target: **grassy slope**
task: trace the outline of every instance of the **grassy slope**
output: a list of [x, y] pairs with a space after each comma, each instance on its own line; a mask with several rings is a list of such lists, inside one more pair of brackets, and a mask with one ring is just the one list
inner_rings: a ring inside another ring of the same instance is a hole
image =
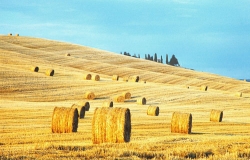
[[[187, 157], [200, 157], [209, 156], [226, 158], [231, 156], [240, 157], [241, 153], [249, 157], [250, 153], [249, 145], [250, 129], [249, 117], [250, 109], [250, 83], [208, 73], [199, 72], [121, 55], [88, 47], [37, 38], [0, 36], [0, 97], [0, 150], [2, 150], [2, 157], [8, 156], [21, 158], [23, 156], [41, 158], [67, 158], [71, 157], [78, 158], [84, 156], [89, 158], [98, 157], [148, 158], [152, 157], [156, 158]], [[91, 138], [91, 121], [94, 109], [101, 106], [102, 102], [124, 91], [131, 91], [132, 99], [122, 103], [115, 103], [114, 107], [125, 107], [130, 108], [132, 117], [132, 135], [130, 143], [122, 144], [114, 144], [92, 145]], [[83, 99], [83, 94], [87, 91], [93, 91], [98, 98], [90, 102], [92, 108], [86, 114], [86, 118], [80, 121], [77, 133], [67, 134], [52, 134], [50, 130], [52, 113], [55, 106], [62, 106], [69, 107], [73, 104]], [[171, 134], [170, 129], [171, 116], [174, 111], [193, 113], [193, 126], [191, 135]], [[110, 79], [115, 74], [120, 76], [139, 75], [141, 80], [146, 81], [146, 85], [142, 82], [136, 83], [119, 81], [115, 82]], [[209, 122], [210, 109], [219, 109], [224, 111], [223, 123], [215, 123]], [[160, 115], [156, 117], [146, 115], [148, 105], [156, 105], [160, 107]], [[85, 73], [97, 74], [101, 76], [101, 81], [87, 81], [82, 79]], [[147, 101], [147, 106], [139, 106], [135, 102], [137, 97], [146, 97]], [[56, 71], [54, 77], [49, 77], [44, 74], [47, 68], [52, 68]], [[38, 73], [29, 71], [31, 66], [36, 66], [40, 68]], [[201, 85], [206, 85], [210, 88], [205, 92], [199, 90]], [[243, 98], [234, 96], [236, 92], [243, 92]], [[65, 53], [70, 53], [71, 57], [66, 57]]]

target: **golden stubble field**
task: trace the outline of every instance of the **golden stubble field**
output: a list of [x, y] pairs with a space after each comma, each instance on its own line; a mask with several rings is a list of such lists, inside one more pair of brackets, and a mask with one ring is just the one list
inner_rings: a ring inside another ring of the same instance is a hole
[[[78, 45], [30, 37], [0, 36], [0, 155], [0, 159], [189, 159], [250, 159], [250, 83], [216, 75], [167, 65], [135, 58]], [[92, 144], [92, 119], [95, 108], [101, 107], [103, 102], [110, 99], [115, 95], [129, 91], [133, 97], [123, 103], [114, 103], [114, 107], [130, 108], [132, 129], [130, 142], [117, 144], [108, 143], [102, 144]], [[90, 110], [85, 113], [85, 118], [79, 120], [77, 133], [68, 133], [60, 134], [51, 132], [51, 121], [54, 107], [69, 107], [73, 104], [84, 100], [84, 93], [88, 91], [95, 92], [96, 99], [89, 100]], [[172, 115], [175, 111], [191, 113], [193, 118], [192, 129], [192, 134], [171, 133], [170, 127]], [[209, 121], [211, 109], [222, 110], [224, 115], [222, 123]], [[154, 105], [160, 108], [160, 116], [147, 116], [147, 109], [149, 105]], [[123, 82], [122, 77], [136, 74], [141, 77], [139, 82]], [[101, 81], [84, 80], [83, 75], [88, 73], [101, 76]], [[135, 100], [140, 97], [145, 97], [148, 105], [138, 105]], [[45, 76], [45, 71], [50, 68], [55, 69], [54, 77]], [[208, 91], [200, 91], [200, 85], [208, 85]], [[31, 66], [39, 66], [39, 72], [30, 71]], [[121, 77], [119, 81], [112, 81], [112, 75], [117, 75]], [[238, 92], [243, 92], [243, 97], [234, 96]], [[68, 52], [72, 56], [65, 56]]]

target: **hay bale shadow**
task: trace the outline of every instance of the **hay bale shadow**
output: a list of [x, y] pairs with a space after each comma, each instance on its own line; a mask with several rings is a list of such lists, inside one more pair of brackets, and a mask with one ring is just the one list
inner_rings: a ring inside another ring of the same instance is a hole
[[99, 100], [110, 99], [110, 97], [97, 97], [99, 98], [95, 98], [95, 100]]

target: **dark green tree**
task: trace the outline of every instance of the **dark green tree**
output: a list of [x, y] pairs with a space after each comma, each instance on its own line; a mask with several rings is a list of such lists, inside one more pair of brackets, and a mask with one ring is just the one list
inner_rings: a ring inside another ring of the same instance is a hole
[[180, 66], [178, 60], [175, 56], [176, 55], [172, 55], [171, 59], [170, 60], [169, 64], [173, 66]]
[[154, 57], [154, 61], [157, 62], [157, 54], [155, 52]]
[[168, 54], [166, 54], [166, 64], [169, 64], [168, 59]]
[[149, 53], [148, 56], [148, 60], [151, 60], [151, 57]]

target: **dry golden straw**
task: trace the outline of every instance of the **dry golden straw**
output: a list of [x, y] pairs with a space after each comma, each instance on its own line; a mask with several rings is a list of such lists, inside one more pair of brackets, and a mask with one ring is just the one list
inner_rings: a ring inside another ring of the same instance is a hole
[[157, 106], [149, 106], [147, 111], [147, 115], [156, 116], [160, 115], [159, 114], [159, 107]]
[[86, 92], [84, 96], [84, 98], [89, 99], [87, 100], [91, 100], [95, 99], [95, 94], [92, 92]]
[[205, 91], [207, 91], [208, 87], [209, 86], [203, 85], [202, 85], [200, 89], [200, 90]]
[[123, 81], [128, 82], [130, 76], [125, 76], [124, 78], [123, 76]]
[[100, 81], [100, 76], [98, 75], [96, 75], [92, 77], [92, 80], [96, 81]]
[[35, 66], [33, 66], [32, 68], [31, 66], [31, 71], [36, 72], [37, 72], [39, 71], [39, 67]]
[[19, 34], [16, 34], [16, 36], [19, 36]]
[[85, 80], [91, 80], [92, 76], [91, 74], [85, 74], [84, 77]]
[[192, 125], [192, 114], [188, 113], [185, 113], [175, 112], [172, 114], [171, 127], [171, 132], [174, 133], [182, 133], [189, 134], [191, 133]]
[[85, 117], [85, 106], [74, 104], [70, 107], [72, 108], [76, 108], [78, 111], [79, 118], [82, 119]]
[[53, 69], [50, 69], [46, 70], [45, 74], [48, 76], [53, 76], [54, 74], [54, 70]]
[[217, 110], [211, 110], [210, 117], [210, 121], [217, 122], [222, 122], [223, 115], [223, 111]]
[[131, 119], [130, 110], [127, 108], [113, 108], [103, 107], [101, 108], [97, 108], [95, 109], [92, 121], [92, 140], [93, 144], [108, 143], [121, 143], [128, 142], [130, 141], [131, 131]]
[[139, 82], [139, 76], [130, 76], [128, 81], [135, 82]]
[[113, 107], [113, 101], [105, 101], [104, 103], [103, 101], [102, 107]]
[[236, 91], [235, 96], [240, 97], [242, 97], [242, 92], [237, 92]]
[[113, 99], [115, 102], [124, 102], [125, 100], [124, 96], [120, 95], [115, 96]]
[[81, 101], [77, 103], [78, 106], [85, 107], [85, 111], [89, 111], [90, 107], [90, 103], [86, 101]]
[[77, 132], [78, 124], [78, 110], [75, 108], [56, 107], [55, 107], [53, 112], [52, 119], [52, 133], [66, 133]]
[[12, 36], [12, 33], [7, 34], [10, 36]]
[[113, 75], [112, 78], [112, 80], [117, 81], [119, 80], [119, 76], [117, 75]]
[[125, 99], [131, 99], [131, 93], [129, 92], [123, 92], [122, 95], [123, 95]]
[[137, 99], [137, 104], [144, 105], [146, 105], [146, 98], [144, 97], [140, 98]]

